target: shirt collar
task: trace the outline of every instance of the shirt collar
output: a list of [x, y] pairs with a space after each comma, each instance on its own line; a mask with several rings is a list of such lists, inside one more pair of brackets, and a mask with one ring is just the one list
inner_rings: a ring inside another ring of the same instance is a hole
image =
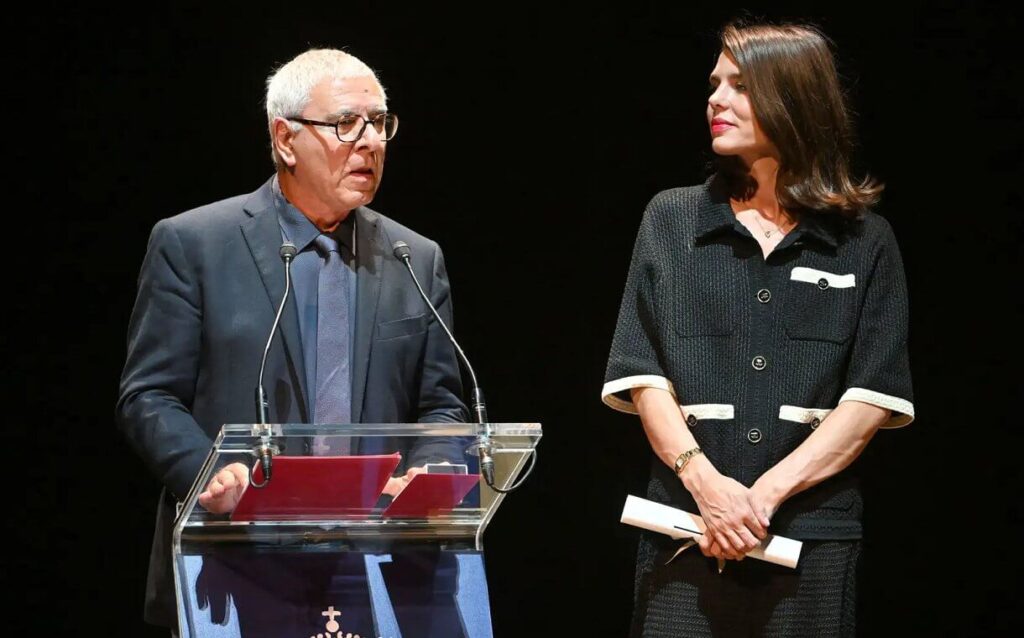
[[[303, 213], [287, 200], [280, 188], [279, 181], [275, 175], [272, 182], [272, 187], [275, 203], [278, 210], [280, 223], [285, 239], [293, 243], [299, 252], [311, 247], [312, 243], [321, 232]], [[351, 254], [355, 255], [355, 242], [356, 214], [353, 210], [329, 235], [348, 249]]]
[[698, 212], [694, 231], [695, 239], [700, 240], [727, 229], [732, 228], [743, 235], [744, 229], [733, 214], [727, 194], [713, 175], [705, 183], [705, 199]]
[[[745, 235], [750, 235], [733, 213], [728, 198], [723, 189], [719, 188], [713, 175], [704, 185], [707, 190], [708, 198], [700, 209], [697, 217], [694, 235], [699, 240], [729, 228]], [[811, 212], [801, 215], [797, 226], [789, 233], [784, 241], [788, 244], [802, 237], [812, 237], [834, 248], [838, 246], [839, 220], [828, 214]]]
[[727, 202], [711, 202], [701, 208], [698, 214], [695, 229], [695, 238], [701, 239], [729, 228], [740, 230], [737, 226], [738, 222], [732, 212], [731, 208]]
[[818, 240], [834, 248], [839, 244], [838, 238], [840, 222], [838, 216], [828, 213], [809, 212], [801, 215], [793, 233], [797, 238], [804, 237], [810, 237]]

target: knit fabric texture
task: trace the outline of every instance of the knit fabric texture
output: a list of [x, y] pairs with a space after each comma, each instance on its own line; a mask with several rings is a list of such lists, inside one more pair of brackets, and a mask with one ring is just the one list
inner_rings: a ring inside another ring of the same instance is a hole
[[[672, 390], [698, 443], [718, 471], [748, 486], [802, 443], [842, 400], [862, 401], [892, 410], [892, 418], [882, 427], [900, 427], [914, 419], [907, 347], [908, 297], [900, 254], [889, 223], [873, 212], [850, 222], [833, 215], [806, 214], [766, 259], [749, 231], [735, 219], [728, 201], [713, 178], [703, 185], [660, 192], [647, 206], [637, 237], [606, 372], [603, 400], [616, 409], [635, 413], [629, 389], [648, 385]], [[855, 462], [849, 469], [786, 501], [772, 519], [771, 532], [802, 539], [860, 539], [862, 506]], [[696, 513], [696, 504], [671, 469], [652, 456], [652, 473], [647, 498]]]
[[637, 585], [639, 602], [635, 609], [631, 634], [638, 637], [700, 638], [704, 637], [727, 638], [781, 637], [790, 638], [854, 638], [856, 616], [856, 573], [862, 547], [858, 541], [813, 541], [804, 544], [800, 563], [795, 570], [751, 559], [728, 561], [722, 573], [718, 573], [716, 560], [705, 557], [694, 547], [666, 565], [678, 543], [646, 534], [640, 550], [648, 556], [638, 574]]

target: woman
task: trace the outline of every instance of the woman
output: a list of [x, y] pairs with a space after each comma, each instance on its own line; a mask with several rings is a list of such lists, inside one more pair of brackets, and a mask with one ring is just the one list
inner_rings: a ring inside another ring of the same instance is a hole
[[[862, 503], [853, 463], [879, 427], [900, 427], [913, 421], [913, 410], [907, 351], [907, 295], [899, 252], [889, 224], [869, 210], [883, 188], [870, 179], [855, 180], [850, 171], [851, 127], [828, 41], [815, 29], [797, 25], [730, 26], [721, 33], [721, 52], [711, 73], [707, 115], [718, 170], [704, 185], [661, 192], [648, 205], [638, 234], [601, 397], [610, 407], [639, 415], [655, 455], [647, 498], [702, 515], [708, 529], [695, 551], [670, 560], [680, 543], [656, 534], [643, 533], [638, 554], [634, 634], [643, 636], [854, 635], [854, 577], [860, 550]], [[805, 541], [796, 570], [754, 560], [737, 562], [769, 532]]]

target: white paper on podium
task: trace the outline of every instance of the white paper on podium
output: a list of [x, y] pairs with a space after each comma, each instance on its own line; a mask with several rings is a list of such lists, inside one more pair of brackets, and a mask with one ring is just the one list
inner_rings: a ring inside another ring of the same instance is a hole
[[[694, 539], [705, 532], [706, 526], [701, 517], [672, 507], [630, 495], [626, 500], [620, 521], [626, 524], [667, 535], [674, 539]], [[749, 552], [746, 556], [791, 568], [796, 568], [802, 546], [800, 541], [769, 534], [759, 545]]]

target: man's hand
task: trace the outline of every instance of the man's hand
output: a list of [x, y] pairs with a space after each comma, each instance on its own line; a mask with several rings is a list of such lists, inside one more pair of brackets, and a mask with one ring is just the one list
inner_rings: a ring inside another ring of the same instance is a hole
[[717, 472], [711, 464], [702, 457], [697, 457], [686, 467], [686, 487], [694, 497], [707, 528], [702, 536], [698, 538], [698, 544], [703, 554], [710, 557], [740, 560], [766, 536], [769, 519], [762, 508], [756, 508], [750, 490], [738, 482]]
[[408, 470], [405, 475], [398, 477], [390, 477], [382, 493], [392, 496], [392, 498], [397, 497], [405, 488], [415, 475], [425, 472], [425, 467], [413, 467]]
[[211, 513], [219, 514], [230, 512], [235, 508], [243, 492], [249, 483], [248, 468], [242, 463], [233, 463], [219, 470], [204, 490], [199, 496], [199, 504]]

